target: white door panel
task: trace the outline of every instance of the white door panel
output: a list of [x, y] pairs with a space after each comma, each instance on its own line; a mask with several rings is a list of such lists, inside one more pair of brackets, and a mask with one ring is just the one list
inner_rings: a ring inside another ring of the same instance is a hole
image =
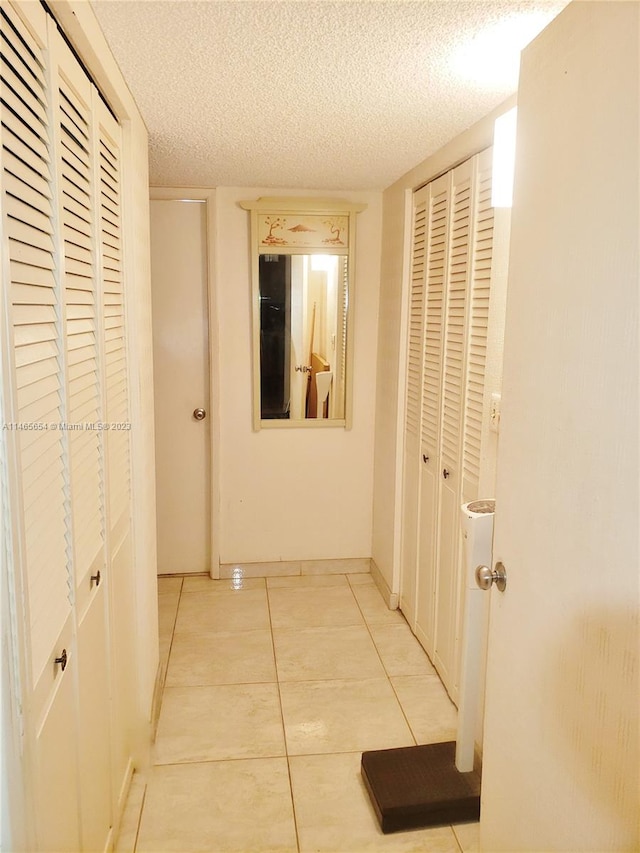
[[113, 602], [118, 602], [118, 607], [112, 607], [110, 615], [110, 648], [113, 690], [112, 701], [112, 712], [113, 726], [112, 749], [113, 804], [120, 803], [122, 781], [127, 779], [130, 757], [128, 734], [126, 727], [127, 721], [133, 718], [134, 710], [136, 674], [135, 661], [131, 654], [135, 639], [132, 633], [136, 624], [134, 589], [132, 573], [133, 555], [131, 531], [127, 530], [121, 545], [111, 554], [110, 597]]
[[[211, 567], [210, 520], [210, 434], [206, 230], [206, 204], [154, 199], [151, 203], [151, 229], [156, 445], [158, 574], [209, 572]], [[199, 422], [192, 414], [196, 408], [204, 408], [208, 416]]]
[[436, 557], [437, 553], [437, 515], [436, 511], [438, 486], [437, 471], [437, 461], [427, 456], [427, 461], [421, 460], [420, 483], [420, 510], [419, 523], [420, 547], [418, 569], [418, 596], [416, 626], [416, 635], [429, 655], [433, 660], [435, 636]]
[[458, 491], [457, 476], [452, 471], [442, 483], [440, 497], [440, 531], [435, 622], [436, 628], [435, 635], [434, 664], [444, 684], [454, 701], [457, 701], [457, 674], [459, 653], [456, 635], [460, 600], [460, 504]]
[[[74, 683], [78, 661], [73, 652], [72, 625], [69, 618], [55, 644], [55, 649], [32, 695], [32, 716], [36, 729], [34, 740], [35, 753], [34, 770], [36, 833], [39, 853], [76, 853], [81, 850], [77, 763], [76, 702]], [[54, 657], [65, 657], [64, 671], [61, 663], [54, 663]]]
[[400, 607], [408, 623], [414, 628], [417, 608], [416, 593], [417, 576], [416, 571], [418, 556], [418, 524], [419, 488], [416, 459], [418, 451], [416, 435], [407, 434], [405, 450], [403, 492], [403, 520], [402, 571], [400, 593]]
[[105, 849], [112, 822], [112, 802], [109, 663], [106, 635], [105, 586], [102, 580], [99, 586], [95, 586], [87, 609], [78, 625], [78, 732], [81, 823], [83, 851], [101, 851]]
[[486, 695], [482, 793], [481, 844], [485, 851], [616, 851], [640, 850], [638, 718], [639, 677], [638, 662], [638, 490], [638, 326], [639, 274], [638, 139], [640, 6], [636, 3], [573, 3], [524, 51], [518, 100], [518, 140], [505, 346], [503, 405], [499, 451], [494, 557], [506, 565], [507, 585], [504, 594], [492, 588]]

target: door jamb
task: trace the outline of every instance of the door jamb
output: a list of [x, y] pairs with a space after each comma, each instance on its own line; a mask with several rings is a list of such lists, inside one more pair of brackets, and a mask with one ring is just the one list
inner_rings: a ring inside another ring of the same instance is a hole
[[206, 205], [208, 318], [209, 331], [208, 338], [209, 362], [210, 454], [210, 491], [211, 513], [210, 519], [211, 559], [209, 575], [213, 579], [218, 579], [220, 575], [219, 534], [219, 487], [220, 477], [218, 449], [220, 445], [219, 366], [219, 331], [216, 292], [216, 257], [215, 248], [216, 226], [216, 199], [215, 188], [171, 187], [152, 187], [150, 189], [150, 200], [181, 200], [204, 201]]

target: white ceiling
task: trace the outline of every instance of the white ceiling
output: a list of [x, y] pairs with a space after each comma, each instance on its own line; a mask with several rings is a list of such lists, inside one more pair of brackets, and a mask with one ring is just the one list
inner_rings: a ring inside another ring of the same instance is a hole
[[496, 106], [517, 89], [517, 54], [566, 4], [566, 0], [336, 0], [94, 0], [93, 7], [149, 128], [151, 184], [171, 186], [251, 186], [320, 189], [383, 189]]

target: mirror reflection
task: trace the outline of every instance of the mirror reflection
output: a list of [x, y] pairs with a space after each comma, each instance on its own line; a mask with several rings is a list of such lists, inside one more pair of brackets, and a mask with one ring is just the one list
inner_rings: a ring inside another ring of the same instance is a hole
[[259, 254], [260, 356], [260, 417], [264, 420], [345, 419], [345, 393], [348, 298], [348, 255], [315, 253], [311, 254]]

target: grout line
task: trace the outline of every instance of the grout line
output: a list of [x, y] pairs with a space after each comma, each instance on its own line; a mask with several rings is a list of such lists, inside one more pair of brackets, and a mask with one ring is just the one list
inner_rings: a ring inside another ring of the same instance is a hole
[[182, 598], [182, 591], [184, 583], [184, 579], [182, 579], [178, 593], [178, 598], [171, 633], [171, 641], [169, 645], [169, 655], [167, 661], [167, 667], [163, 683], [163, 689], [166, 682], [169, 666], [174, 639], [180, 605]]
[[464, 849], [461, 843], [455, 830], [455, 829], [454, 824], [450, 825], [452, 831], [457, 845], [459, 849], [460, 853], [464, 853]]
[[[364, 613], [357, 598], [356, 602], [361, 611], [368, 632], [383, 669], [387, 681], [394, 695], [415, 745], [419, 744], [415, 733], [410, 723], [404, 708], [387, 669], [385, 665], [371, 630], [371, 626], [366, 618]], [[381, 599], [384, 600], [378, 590]], [[356, 597], [354, 592], [354, 598]]]
[[294, 685], [317, 684], [323, 684], [339, 682], [339, 683], [348, 682], [356, 683], [371, 682], [380, 682], [388, 680], [384, 673], [378, 676], [368, 676], [360, 677], [356, 676], [337, 678], [308, 678], [297, 681], [282, 681], [280, 683], [288, 687]]
[[[267, 681], [255, 681], [212, 682], [193, 684], [167, 684], [163, 689], [170, 690], [203, 689], [232, 687], [239, 686], [244, 687], [281, 685], [295, 685], [321, 683], [378, 681], [391, 680], [384, 672], [380, 675], [360, 676], [337, 676], [294, 679], [286, 679]], [[431, 676], [392, 676], [403, 678], [427, 678]]]
[[234, 588], [214, 589], [184, 590], [182, 594], [186, 596], [208, 596], [215, 597], [219, 596], [223, 597], [228, 596], [237, 596], [242, 594], [263, 592], [266, 588], [265, 586], [259, 587], [253, 586], [248, 588], [232, 589]]
[[285, 724], [281, 693], [276, 654], [269, 594], [269, 588], [265, 581], [265, 585], [267, 596], [267, 606], [269, 618], [270, 633], [273, 658], [276, 676], [276, 681], [280, 711], [285, 754], [289, 784], [290, 798], [294, 823], [294, 828], [298, 853], [300, 850], [300, 841], [298, 827], [298, 822], [293, 792], [293, 788]]
[[[350, 587], [352, 588], [359, 586], [369, 586], [374, 585], [375, 587], [375, 582], [370, 572], [364, 572], [360, 573], [345, 573], [345, 577], [346, 577]], [[351, 578], [365, 576], [371, 579], [369, 580], [371, 581], [358, 583], [359, 582], [352, 582]]]
[[243, 687], [260, 686], [268, 686], [276, 684], [276, 679], [269, 681], [265, 680], [255, 681], [248, 681], [214, 682], [210, 681], [205, 683], [189, 684], [166, 684], [166, 690], [181, 689], [198, 689], [219, 688], [239, 686]]
[[247, 761], [260, 761], [287, 758], [286, 754], [284, 752], [277, 754], [252, 755], [222, 758], [190, 758], [182, 760], [173, 760], [154, 764], [154, 768], [179, 767], [190, 766], [204, 764], [217, 764]]
[[178, 572], [176, 573], [163, 573], [157, 575], [158, 580], [167, 579], [179, 579], [199, 577], [209, 577], [209, 572], [184, 572], [182, 573]]
[[273, 686], [278, 683], [274, 680], [272, 681], [240, 682], [208, 683], [202, 684], [172, 685], [167, 685], [165, 689], [170, 690], [188, 690], [192, 689], [197, 690], [202, 690], [214, 688], [240, 687], [263, 686]]
[[[377, 652], [392, 689], [400, 707], [403, 715], [416, 744], [419, 745], [418, 739], [405, 711], [403, 704], [392, 680], [394, 678], [426, 678], [433, 677], [437, 679], [446, 692], [443, 682], [433, 663], [415, 635], [401, 610], [397, 609], [402, 617], [405, 624], [411, 632], [412, 639], [416, 642], [423, 653], [427, 661], [433, 669], [433, 673], [405, 675], [393, 675], [389, 673], [383, 661], [370, 628], [396, 627], [392, 625], [388, 626], [384, 623], [374, 624], [370, 624], [365, 616], [365, 622], [375, 648]], [[451, 702], [448, 692], [447, 697]]]
[[184, 579], [182, 579], [180, 585], [173, 623], [171, 630], [171, 638], [169, 644], [169, 651], [167, 656], [166, 667], [163, 674], [161, 688], [161, 693], [159, 701], [159, 706], [155, 723], [153, 735], [153, 743], [156, 739], [164, 700], [164, 696], [171, 658], [171, 654], [175, 636], [175, 631], [182, 594]]
[[[167, 663], [162, 678], [162, 682], [160, 686], [160, 697], [158, 710], [158, 714], [156, 718], [153, 734], [153, 739], [154, 743], [158, 733], [158, 727], [160, 723], [160, 716], [162, 713], [162, 704], [164, 701], [164, 692], [167, 685], [167, 677], [169, 673], [169, 665], [171, 662], [171, 651], [173, 648], [173, 641], [175, 637], [176, 628], [176, 624], [178, 620], [178, 612], [180, 608], [180, 602], [182, 598], [182, 590], [184, 578], [180, 582], [180, 588], [178, 591], [178, 600], [176, 603], [176, 611], [173, 618], [173, 624], [171, 627], [171, 638], [169, 641], [169, 653], [167, 656]], [[158, 598], [162, 595], [168, 595], [168, 593], [159, 593]]]
[[251, 762], [286, 758], [288, 762], [291, 759], [309, 758], [316, 757], [322, 758], [337, 755], [361, 755], [363, 751], [368, 751], [362, 748], [354, 749], [352, 748], [340, 749], [339, 748], [324, 752], [283, 753], [279, 754], [259, 755], [254, 755], [224, 758], [209, 758], [168, 761], [160, 764], [156, 763], [153, 767], [160, 768], [190, 766], [204, 764], [215, 764], [245, 762]]
[[147, 783], [145, 780], [144, 787], [138, 818], [135, 835], [132, 853], [136, 853], [139, 837], [142, 819], [142, 816], [145, 804], [147, 792]]
[[351, 748], [349, 749], [333, 749], [327, 752], [292, 753], [290, 757], [295, 759], [299, 758], [322, 757], [327, 757], [335, 755], [362, 755], [363, 751], [368, 751], [362, 748], [356, 749]]

